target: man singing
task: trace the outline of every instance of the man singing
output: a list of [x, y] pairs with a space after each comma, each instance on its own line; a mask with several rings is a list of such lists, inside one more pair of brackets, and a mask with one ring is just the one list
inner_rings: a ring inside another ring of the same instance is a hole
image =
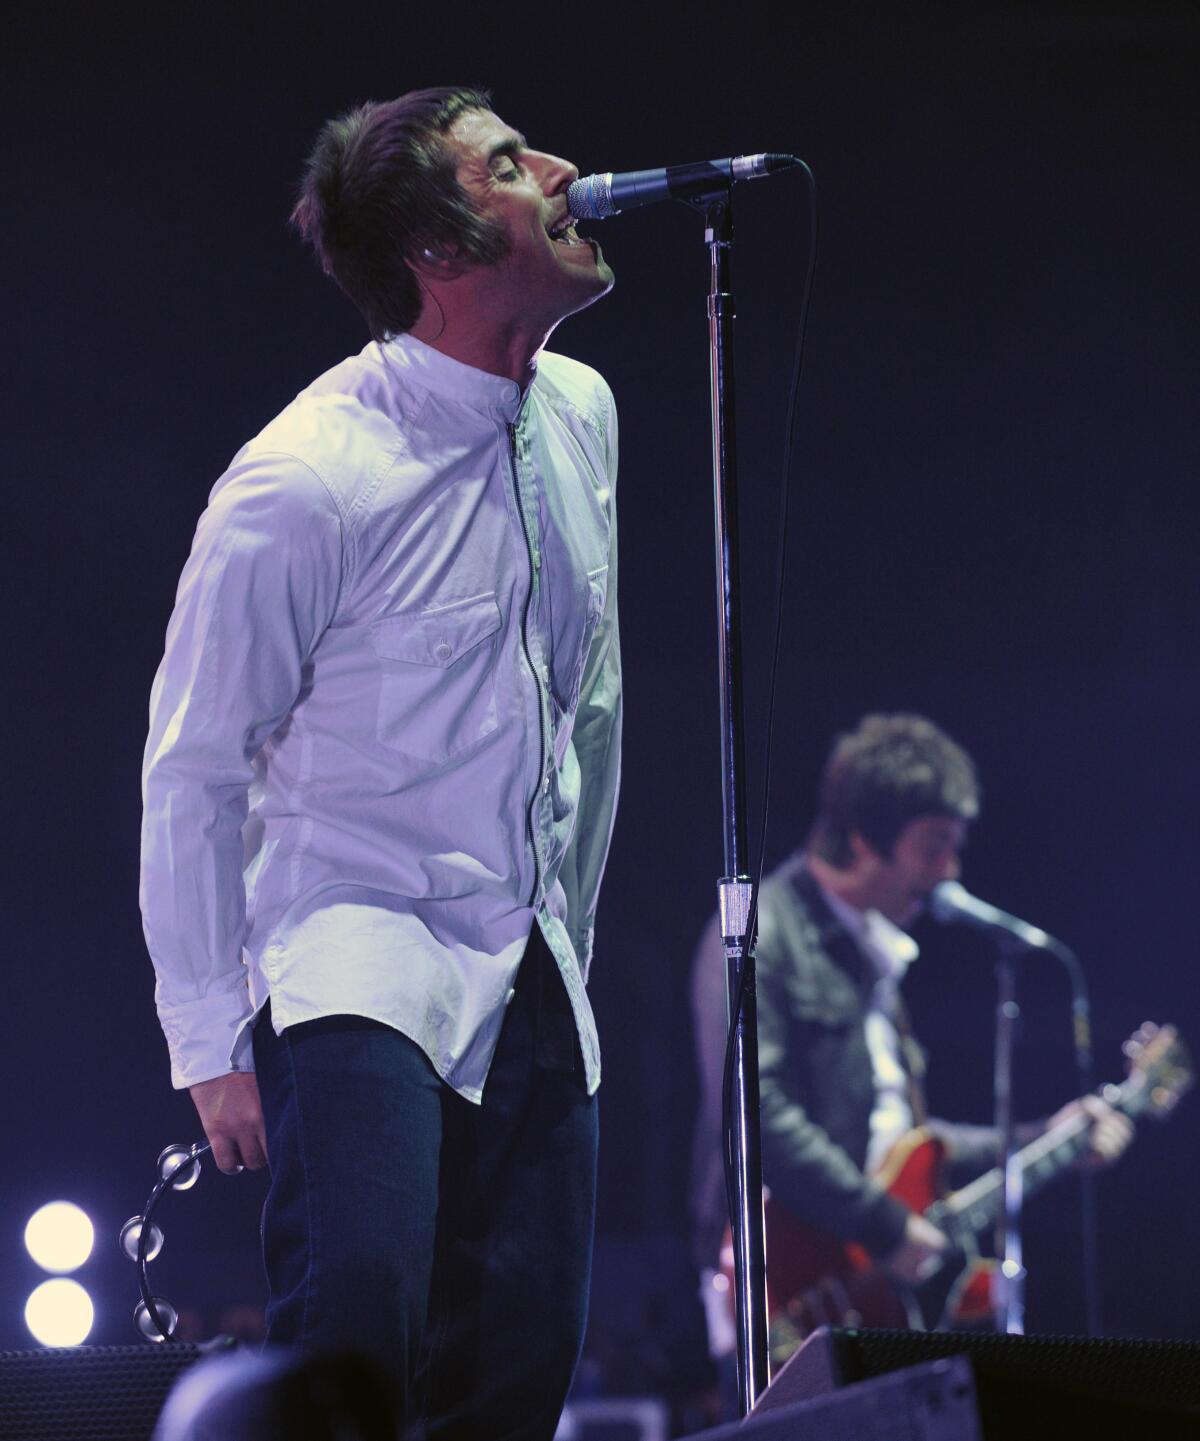
[[403, 1413], [430, 1437], [551, 1438], [583, 1339], [593, 1222], [599, 1053], [586, 984], [597, 898], [614, 816], [619, 774], [620, 669], [616, 613], [616, 422], [610, 390], [592, 369], [541, 349], [558, 322], [606, 294], [614, 279], [597, 246], [576, 235], [565, 201], [574, 166], [528, 146], [477, 91], [444, 88], [363, 106], [325, 127], [310, 158], [293, 220], [370, 327], [373, 343], [314, 382], [236, 456], [213, 490], [182, 577], [153, 694], [144, 779], [142, 910], [175, 1086], [189, 1088], [220, 1169], [272, 1166], [264, 1224], [269, 1339], [312, 1351], [353, 1348], [377, 1359], [394, 1379]]

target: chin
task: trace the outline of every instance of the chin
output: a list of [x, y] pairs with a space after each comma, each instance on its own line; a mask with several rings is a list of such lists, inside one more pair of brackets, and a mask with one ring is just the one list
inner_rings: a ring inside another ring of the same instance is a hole
[[583, 245], [591, 253], [592, 265], [575, 273], [581, 284], [586, 283], [595, 293], [589, 298], [594, 299], [608, 292], [613, 286], [615, 277], [598, 243], [590, 237], [582, 237]]
[[589, 241], [595, 266], [584, 277], [595, 290], [595, 298], [607, 293], [613, 286], [615, 279], [613, 271], [604, 257], [599, 245], [593, 241]]
[[888, 917], [899, 927], [906, 930], [914, 924], [921, 914], [923, 907], [923, 900], [916, 900], [908, 903], [904, 906], [897, 908], [896, 912]]
[[602, 264], [591, 278], [588, 286], [579, 288], [569, 310], [564, 315], [577, 313], [592, 305], [609, 293], [616, 280], [608, 266]]
[[599, 245], [594, 243], [594, 253], [596, 261], [597, 270], [605, 279], [606, 289], [611, 289], [615, 281], [614, 272], [604, 256]]
[[928, 898], [923, 895], [914, 900], [910, 905], [905, 923], [905, 927], [910, 926], [918, 920], [925, 911]]

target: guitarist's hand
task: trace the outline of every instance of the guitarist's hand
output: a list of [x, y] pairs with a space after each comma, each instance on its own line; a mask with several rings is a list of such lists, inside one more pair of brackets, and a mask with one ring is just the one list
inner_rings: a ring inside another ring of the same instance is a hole
[[919, 1285], [930, 1278], [939, 1269], [952, 1245], [949, 1238], [919, 1214], [913, 1213], [908, 1217], [903, 1238], [893, 1251], [885, 1258], [884, 1265], [892, 1278], [909, 1286]]
[[1089, 1147], [1075, 1163], [1081, 1169], [1098, 1169], [1113, 1163], [1126, 1149], [1134, 1137], [1134, 1127], [1131, 1121], [1097, 1095], [1087, 1095], [1066, 1105], [1052, 1117], [1047, 1126], [1048, 1130], [1064, 1122], [1073, 1120], [1082, 1113], [1090, 1119]]

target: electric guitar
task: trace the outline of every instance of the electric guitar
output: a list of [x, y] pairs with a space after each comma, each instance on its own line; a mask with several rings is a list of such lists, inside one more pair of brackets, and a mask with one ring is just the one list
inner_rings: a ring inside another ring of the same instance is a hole
[[[765, 1201], [769, 1347], [773, 1366], [779, 1366], [820, 1325], [955, 1329], [986, 1326], [993, 1315], [992, 1278], [997, 1263], [978, 1256], [976, 1238], [995, 1223], [1003, 1203], [1004, 1173], [998, 1166], [959, 1190], [945, 1194], [940, 1181], [946, 1146], [926, 1129], [911, 1130], [894, 1144], [874, 1179], [897, 1200], [922, 1215], [951, 1239], [957, 1263], [948, 1263], [917, 1289], [898, 1284], [864, 1249], [800, 1221], [767, 1195]], [[1099, 1093], [1110, 1106], [1135, 1120], [1145, 1116], [1164, 1120], [1194, 1081], [1189, 1055], [1174, 1026], [1145, 1024], [1124, 1045], [1129, 1074], [1123, 1083], [1106, 1085]], [[1026, 1196], [1063, 1175], [1089, 1146], [1090, 1119], [1078, 1114], [1051, 1128], [1016, 1153]], [[733, 1296], [733, 1246], [727, 1231], [720, 1261], [728, 1295]]]

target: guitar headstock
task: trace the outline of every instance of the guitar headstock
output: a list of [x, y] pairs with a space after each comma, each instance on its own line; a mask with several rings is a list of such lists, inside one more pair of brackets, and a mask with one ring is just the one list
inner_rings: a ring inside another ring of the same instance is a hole
[[1190, 1056], [1174, 1025], [1159, 1026], [1147, 1021], [1122, 1047], [1127, 1059], [1128, 1078], [1123, 1088], [1138, 1094], [1138, 1110], [1148, 1113], [1157, 1119], [1165, 1119], [1195, 1080]]

